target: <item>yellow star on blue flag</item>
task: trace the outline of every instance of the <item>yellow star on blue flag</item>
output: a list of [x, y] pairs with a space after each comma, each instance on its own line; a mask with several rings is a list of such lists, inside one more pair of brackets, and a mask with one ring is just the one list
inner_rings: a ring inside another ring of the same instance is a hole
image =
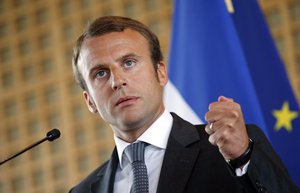
[[274, 109], [273, 114], [277, 121], [276, 120], [275, 129], [277, 131], [281, 129], [281, 128], [285, 128], [288, 132], [291, 132], [293, 130], [292, 125], [292, 120], [296, 119], [298, 116], [299, 115], [297, 111], [291, 111], [289, 105], [289, 104], [286, 100], [283, 104], [281, 109], [279, 110], [275, 110]]

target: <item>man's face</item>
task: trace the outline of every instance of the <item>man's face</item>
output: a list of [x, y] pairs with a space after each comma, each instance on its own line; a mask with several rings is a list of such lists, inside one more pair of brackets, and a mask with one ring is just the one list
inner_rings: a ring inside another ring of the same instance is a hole
[[91, 38], [86, 40], [82, 47], [80, 57], [78, 63], [78, 67], [87, 85], [88, 90], [83, 92], [87, 104], [91, 112], [99, 112], [102, 118], [112, 126], [116, 135], [122, 138], [129, 133], [136, 132], [140, 134], [151, 125], [164, 110], [162, 99], [163, 88], [167, 82], [166, 65], [162, 62], [159, 62], [157, 72], [155, 72], [150, 55], [149, 46], [147, 40], [139, 33], [128, 28], [122, 32], [113, 32], [97, 37]]

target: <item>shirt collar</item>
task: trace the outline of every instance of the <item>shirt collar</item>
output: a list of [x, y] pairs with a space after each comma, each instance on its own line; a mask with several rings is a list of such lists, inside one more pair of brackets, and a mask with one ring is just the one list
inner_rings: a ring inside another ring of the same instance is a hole
[[[166, 149], [167, 144], [169, 136], [169, 135], [171, 131], [173, 120], [173, 118], [170, 113], [165, 110], [164, 110], [163, 114], [135, 141], [142, 141], [154, 146], [162, 149]], [[119, 138], [114, 135], [114, 138], [118, 154], [118, 156], [121, 169], [122, 167], [122, 158], [125, 148], [131, 144]]]

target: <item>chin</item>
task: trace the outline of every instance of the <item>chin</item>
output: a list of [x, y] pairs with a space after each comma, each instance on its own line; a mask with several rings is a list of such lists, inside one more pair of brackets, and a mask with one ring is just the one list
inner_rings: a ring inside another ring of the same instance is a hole
[[124, 127], [124, 128], [128, 128], [128, 130], [131, 130], [139, 128], [143, 126], [144, 126], [144, 122], [143, 119], [136, 115], [135, 116], [125, 117], [120, 121]]

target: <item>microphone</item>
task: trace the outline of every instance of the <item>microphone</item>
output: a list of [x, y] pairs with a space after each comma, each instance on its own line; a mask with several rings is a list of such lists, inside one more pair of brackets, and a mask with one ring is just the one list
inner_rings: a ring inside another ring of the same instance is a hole
[[29, 150], [34, 147], [47, 140], [49, 141], [53, 141], [58, 138], [59, 138], [61, 134], [59, 130], [55, 128], [56, 129], [53, 129], [46, 134], [46, 137], [40, 140], [29, 146], [17, 153], [3, 161], [0, 162], [0, 166], [1, 165], [14, 158]]

